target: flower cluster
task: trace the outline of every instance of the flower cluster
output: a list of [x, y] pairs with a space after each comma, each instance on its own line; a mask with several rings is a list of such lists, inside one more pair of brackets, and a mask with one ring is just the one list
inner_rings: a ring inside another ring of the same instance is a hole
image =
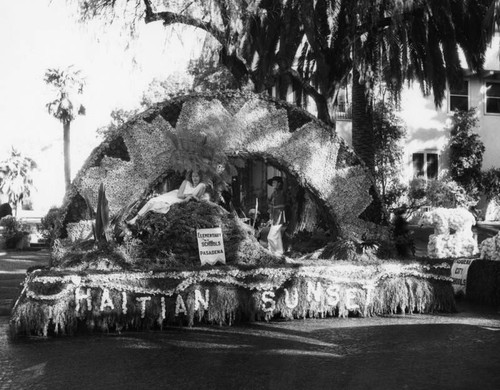
[[452, 209], [446, 208], [436, 208], [423, 214], [419, 222], [419, 225], [429, 225], [434, 227], [434, 234], [450, 234], [450, 229], [454, 230], [459, 235], [472, 237], [472, 227], [475, 223], [475, 217], [468, 210], [461, 208], [456, 208]]
[[493, 237], [487, 238], [481, 242], [480, 247], [480, 258], [490, 260], [500, 260], [500, 233], [499, 233]]
[[471, 257], [478, 253], [478, 247], [476, 239], [472, 237], [466, 237], [458, 235], [433, 235], [435, 234], [429, 236], [429, 240], [427, 248], [427, 253], [430, 258], [446, 258]]
[[[475, 217], [468, 211], [461, 208], [454, 209], [440, 208], [435, 209], [424, 213], [419, 222], [420, 225], [429, 225], [434, 227], [434, 234], [430, 236], [427, 248], [428, 255], [432, 258], [467, 257], [471, 257], [478, 253], [477, 241], [474, 237], [471, 229], [473, 224], [475, 224]], [[450, 229], [454, 230], [455, 234], [451, 234]]]
[[92, 238], [93, 232], [93, 225], [94, 221], [90, 220], [82, 220], [75, 223], [68, 223], [66, 229], [67, 227], [68, 238], [73, 242], [87, 240]]

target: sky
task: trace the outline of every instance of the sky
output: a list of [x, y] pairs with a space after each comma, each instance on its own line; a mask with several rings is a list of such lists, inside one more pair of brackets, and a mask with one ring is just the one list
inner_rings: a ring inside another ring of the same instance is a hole
[[[72, 65], [76, 69], [80, 69], [86, 81], [82, 102], [86, 108], [86, 115], [78, 117], [71, 125], [72, 177], [76, 174], [91, 151], [101, 141], [96, 134], [97, 129], [110, 123], [110, 111], [116, 108], [132, 109], [137, 107], [142, 93], [154, 78], [162, 79], [175, 72], [184, 70], [189, 60], [199, 54], [202, 37], [165, 27], [161, 23], [141, 24], [137, 38], [131, 41], [118, 25], [106, 26], [96, 22], [84, 26], [76, 21], [75, 7], [65, 0], [20, 0], [12, 1], [0, 0], [0, 119], [0, 161], [8, 157], [12, 146], [35, 160], [40, 168], [35, 173], [35, 184], [34, 207], [42, 213], [54, 205], [60, 205], [64, 196], [62, 124], [48, 114], [44, 105], [53, 97], [53, 91], [42, 81], [47, 68], [65, 68]], [[130, 48], [125, 48], [128, 41]]]

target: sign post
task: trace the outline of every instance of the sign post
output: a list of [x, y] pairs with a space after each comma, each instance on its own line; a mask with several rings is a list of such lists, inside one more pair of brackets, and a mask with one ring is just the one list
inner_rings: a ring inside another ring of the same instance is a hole
[[226, 264], [222, 232], [221, 226], [215, 228], [197, 229], [197, 235], [199, 255], [201, 263], [201, 265], [208, 264], [213, 265], [217, 263]]

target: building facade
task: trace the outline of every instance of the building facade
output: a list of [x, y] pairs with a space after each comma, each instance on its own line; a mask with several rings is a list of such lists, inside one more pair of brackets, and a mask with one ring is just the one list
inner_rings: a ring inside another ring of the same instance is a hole
[[[407, 134], [405, 141], [403, 168], [403, 176], [408, 181], [416, 177], [431, 179], [437, 178], [440, 172], [450, 167], [445, 152], [449, 139], [449, 133], [454, 110], [466, 110], [474, 108], [477, 113], [478, 123], [476, 130], [485, 146], [482, 169], [486, 170], [495, 167], [500, 167], [500, 49], [500, 38], [496, 36], [486, 54], [485, 69], [481, 74], [474, 74], [466, 69], [462, 87], [455, 89], [447, 89], [446, 96], [440, 107], [436, 107], [433, 96], [423, 97], [419, 84], [415, 83], [402, 92], [400, 116], [406, 126]], [[349, 104], [339, 104], [340, 113], [337, 117], [337, 133], [352, 145], [350, 113]]]

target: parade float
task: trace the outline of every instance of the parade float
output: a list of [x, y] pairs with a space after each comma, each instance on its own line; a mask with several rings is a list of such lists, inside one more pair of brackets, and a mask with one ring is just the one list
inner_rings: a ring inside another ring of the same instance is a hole
[[[104, 142], [93, 151], [74, 180], [61, 208], [50, 212], [44, 221], [52, 230], [52, 258], [50, 267], [30, 270], [12, 312], [11, 327], [14, 334], [65, 334], [95, 330], [108, 331], [158, 329], [168, 325], [231, 324], [237, 321], [358, 316], [453, 311], [455, 307], [449, 262], [438, 261], [393, 260], [388, 229], [377, 221], [376, 199], [371, 176], [357, 157], [332, 129], [297, 107], [260, 95], [232, 91], [181, 96], [154, 106], [109, 133]], [[258, 238], [256, 220], [266, 211], [265, 196], [267, 177], [277, 172], [286, 179], [288, 198], [287, 210], [288, 220], [283, 230], [286, 252], [282, 255], [268, 250]], [[211, 199], [174, 204], [167, 214], [148, 213], [132, 227], [126, 223], [155, 192], [168, 191], [178, 186], [185, 170], [200, 170], [208, 180]]]

